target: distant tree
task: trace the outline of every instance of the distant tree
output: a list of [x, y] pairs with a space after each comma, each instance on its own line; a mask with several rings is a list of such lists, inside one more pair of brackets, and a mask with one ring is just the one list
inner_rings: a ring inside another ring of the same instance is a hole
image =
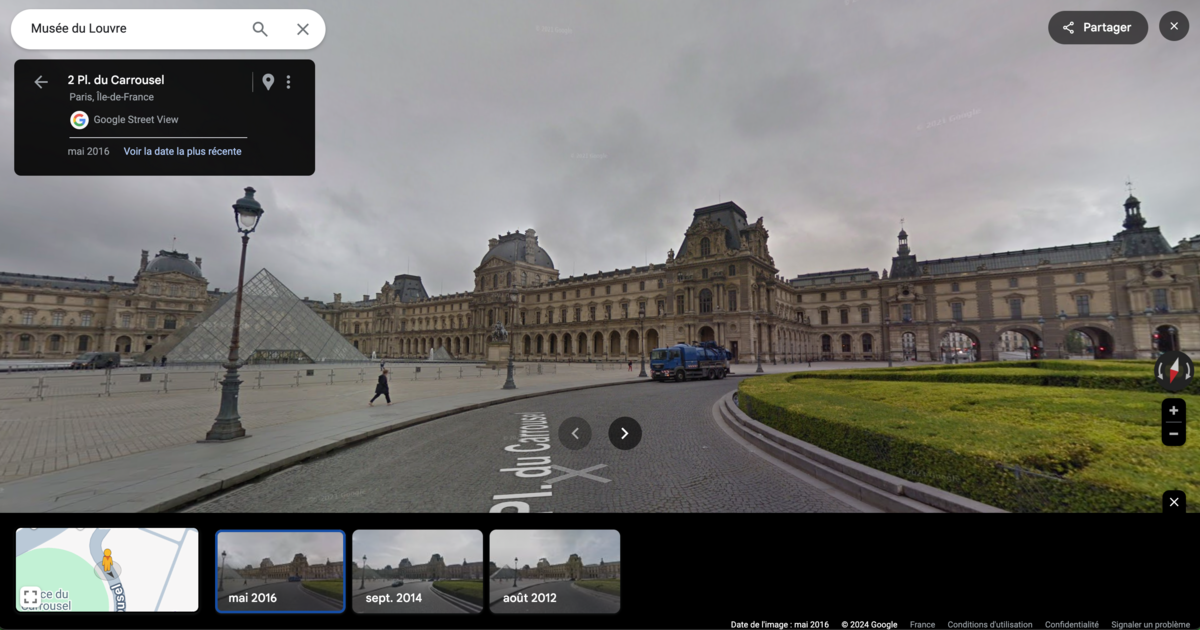
[[1079, 331], [1073, 331], [1066, 337], [1066, 345], [1067, 351], [1071, 354], [1083, 354], [1085, 346], [1090, 345], [1090, 340]]

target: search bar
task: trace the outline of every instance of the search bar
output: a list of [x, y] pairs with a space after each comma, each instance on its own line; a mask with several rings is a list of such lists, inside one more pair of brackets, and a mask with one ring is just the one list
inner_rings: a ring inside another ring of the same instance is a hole
[[325, 35], [325, 24], [321, 16], [311, 10], [132, 10], [28, 9], [17, 14], [11, 25], [12, 38], [17, 45], [28, 50], [310, 50], [321, 44]]

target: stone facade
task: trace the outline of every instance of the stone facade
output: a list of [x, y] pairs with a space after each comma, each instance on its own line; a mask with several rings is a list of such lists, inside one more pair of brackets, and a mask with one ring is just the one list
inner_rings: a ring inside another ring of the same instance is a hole
[[602, 560], [597, 564], [584, 564], [580, 556], [572, 553], [565, 563], [557, 564], [552, 564], [545, 558], [539, 559], [535, 566], [524, 565], [518, 572], [518, 577], [528, 579], [620, 579], [620, 561], [607, 561]]
[[250, 579], [285, 579], [291, 577], [300, 577], [304, 579], [342, 579], [344, 569], [343, 562], [333, 562], [329, 560], [322, 564], [309, 564], [305, 554], [296, 553], [290, 562], [282, 564], [274, 564], [270, 558], [264, 558], [257, 568], [250, 565], [238, 570], [238, 575], [243, 578]]
[[201, 270], [201, 259], [190, 260], [187, 254], [163, 250], [151, 261], [147, 250], [143, 250], [139, 269], [132, 282], [118, 282], [110, 275], [106, 281], [0, 272], [0, 358], [68, 360], [88, 351], [118, 352], [129, 357], [143, 353], [205, 310], [220, 295], [217, 290], [209, 291]]
[[790, 362], [814, 360], [941, 360], [956, 349], [983, 361], [999, 358], [999, 353], [1025, 349], [1033, 358], [1065, 356], [1065, 338], [1076, 331], [1086, 336], [1091, 354], [1103, 358], [1144, 358], [1174, 348], [1200, 353], [1200, 235], [1170, 246], [1157, 227], [1146, 227], [1139, 199], [1126, 199], [1124, 229], [1110, 241], [938, 260], [922, 260], [913, 254], [903, 229], [891, 270], [880, 273], [865, 268], [804, 274], [785, 281], [774, 264], [762, 218], [750, 224], [745, 211], [732, 202], [696, 209], [678, 253], [668, 252], [664, 263], [562, 278], [532, 229], [496, 237], [476, 269], [474, 291], [429, 297], [416, 276], [402, 275], [360, 302], [309, 303], [363, 352], [391, 358], [426, 358], [431, 348], [445, 347], [454, 358], [485, 359], [487, 336], [496, 321], [506, 325], [514, 357], [523, 360], [566, 361], [627, 361], [657, 347], [714, 340], [731, 350], [741, 362]]
[[414, 566], [408, 558], [402, 559], [399, 564], [390, 570], [386, 568], [379, 571], [381, 576], [387, 578], [422, 579], [461, 579], [480, 580], [483, 576], [483, 561], [469, 562], [464, 558], [462, 563], [456, 563], [446, 564], [441, 554], [433, 554], [428, 562]]

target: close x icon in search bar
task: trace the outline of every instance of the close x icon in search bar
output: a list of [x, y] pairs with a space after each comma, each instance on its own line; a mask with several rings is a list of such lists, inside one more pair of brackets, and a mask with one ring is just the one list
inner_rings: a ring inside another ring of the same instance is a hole
[[15, 43], [27, 50], [309, 50], [319, 45], [324, 39], [326, 28], [323, 18], [313, 10], [188, 10], [130, 9], [124, 10], [32, 9], [20, 12], [13, 20], [10, 32]]

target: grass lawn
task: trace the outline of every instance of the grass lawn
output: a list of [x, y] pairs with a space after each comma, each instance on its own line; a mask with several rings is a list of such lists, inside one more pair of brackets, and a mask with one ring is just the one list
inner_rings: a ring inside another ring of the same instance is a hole
[[434, 582], [432, 586], [449, 594], [479, 605], [483, 605], [484, 601], [483, 592], [483, 584], [482, 580], [445, 580]]
[[620, 580], [578, 580], [573, 583], [577, 586], [591, 589], [611, 595], [620, 596], [621, 586]]
[[343, 584], [342, 580], [314, 580], [301, 582], [304, 587], [326, 596], [338, 599], [343, 598], [344, 594]]
[[[925, 483], [1011, 510], [1020, 502], [1010, 495], [1021, 490], [984, 488], [1000, 479], [986, 469], [1002, 464], [1053, 475], [1113, 494], [1108, 500], [1079, 499], [1072, 505], [1047, 506], [1050, 511], [1107, 511], [1124, 505], [1135, 511], [1160, 511], [1162, 492], [1173, 489], [1200, 496], [1200, 441], [1190, 440], [1182, 447], [1162, 446], [1160, 412], [1163, 398], [1178, 396], [1200, 410], [1200, 398], [1186, 390], [1183, 394], [1097, 387], [1108, 376], [1153, 381], [1151, 362], [1085, 361], [1041, 361], [904, 368], [815, 372], [752, 378], [740, 383], [739, 403], [752, 405], [752, 416], [777, 429], [838, 454], [910, 480]], [[1073, 387], [1007, 383], [1033, 373], [1082, 375]]]

